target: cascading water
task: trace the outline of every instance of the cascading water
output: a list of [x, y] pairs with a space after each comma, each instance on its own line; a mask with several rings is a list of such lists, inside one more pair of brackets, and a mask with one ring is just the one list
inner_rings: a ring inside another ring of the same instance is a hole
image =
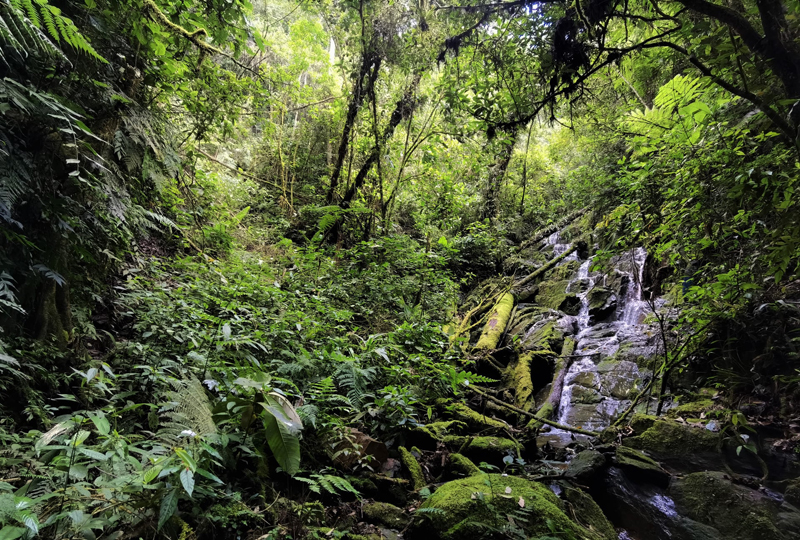
[[[562, 316], [557, 323], [577, 340], [572, 362], [566, 375], [556, 419], [559, 423], [599, 431], [608, 426], [614, 416], [629, 406], [633, 397], [638, 391], [646, 374], [639, 364], [655, 353], [655, 328], [643, 322], [651, 307], [642, 298], [642, 273], [647, 253], [642, 247], [612, 260], [613, 270], [607, 274], [591, 272], [592, 258], [584, 261], [569, 282], [566, 292], [575, 292], [580, 302], [579, 314]], [[557, 429], [545, 430], [542, 438], [553, 445], [562, 446], [575, 438], [571, 433]], [[558, 232], [547, 238], [547, 244], [553, 245], [553, 257], [571, 248], [571, 244], [562, 244]], [[578, 255], [574, 253], [562, 263], [577, 259]]]

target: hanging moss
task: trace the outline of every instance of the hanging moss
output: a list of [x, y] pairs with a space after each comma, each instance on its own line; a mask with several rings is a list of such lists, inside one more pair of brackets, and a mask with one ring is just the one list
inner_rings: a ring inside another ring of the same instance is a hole
[[491, 350], [496, 349], [509, 321], [510, 316], [514, 306], [515, 300], [513, 295], [509, 293], [504, 293], [495, 306], [491, 314], [475, 347], [478, 350]]
[[417, 491], [427, 486], [422, 469], [419, 463], [409, 450], [404, 447], [400, 447], [399, 450], [402, 462], [408, 471], [411, 477], [413, 489]]

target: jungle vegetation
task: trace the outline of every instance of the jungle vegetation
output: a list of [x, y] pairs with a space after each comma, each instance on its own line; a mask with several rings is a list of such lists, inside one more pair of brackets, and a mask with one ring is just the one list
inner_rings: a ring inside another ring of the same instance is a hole
[[[670, 338], [681, 342], [655, 376], [709, 380], [731, 404], [744, 395], [766, 395], [776, 414], [789, 418], [800, 404], [800, 145], [800, 3], [786, 0], [269, 0], [0, 0], [0, 538], [250, 538], [314, 537], [334, 500], [360, 497], [356, 473], [373, 470], [359, 433], [387, 442], [472, 396], [468, 384], [490, 381], [470, 353], [469, 336], [453, 331], [465, 295], [483, 280], [505, 273], [520, 243], [577, 210], [589, 209], [600, 260], [644, 245], [660, 273], [656, 294], [671, 294], [682, 309], [668, 324]], [[474, 337], [484, 314], [474, 310], [466, 320]]]

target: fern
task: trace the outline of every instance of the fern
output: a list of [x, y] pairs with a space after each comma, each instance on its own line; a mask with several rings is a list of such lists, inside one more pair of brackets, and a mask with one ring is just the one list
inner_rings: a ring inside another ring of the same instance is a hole
[[[38, 52], [58, 55], [65, 59], [60, 49], [51, 40], [59, 44], [62, 40], [78, 52], [82, 52], [104, 63], [108, 63], [91, 45], [88, 41], [80, 32], [71, 19], [62, 15], [61, 10], [48, 4], [47, 0], [2, 0], [3, 8], [0, 12], [0, 17], [4, 23], [0, 27], [6, 30], [0, 32], [0, 37], [10, 46], [26, 55]], [[41, 30], [46, 30], [49, 37], [44, 34]]]
[[336, 373], [335, 378], [338, 384], [347, 389], [347, 396], [350, 402], [359, 410], [365, 397], [370, 396], [368, 392], [368, 385], [376, 378], [377, 374], [375, 367], [360, 368], [356, 361], [347, 359], [341, 364]]
[[173, 389], [167, 393], [168, 402], [163, 405], [159, 411], [164, 418], [157, 437], [170, 445], [174, 445], [182, 436], [202, 437], [216, 432], [216, 426], [213, 420], [211, 406], [206, 393], [202, 385], [196, 378], [182, 380], [178, 379], [169, 380]]
[[335, 475], [319, 474], [312, 474], [310, 478], [300, 477], [296, 476], [295, 479], [307, 484], [310, 490], [315, 493], [320, 494], [324, 491], [329, 494], [334, 495], [339, 495], [343, 493], [351, 493], [359, 499], [361, 495], [358, 490], [354, 488], [350, 482], [344, 478]]

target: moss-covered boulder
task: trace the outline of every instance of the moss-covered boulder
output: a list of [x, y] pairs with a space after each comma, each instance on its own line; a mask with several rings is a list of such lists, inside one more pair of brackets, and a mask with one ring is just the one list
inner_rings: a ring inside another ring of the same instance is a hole
[[564, 338], [564, 331], [555, 320], [549, 320], [545, 322], [538, 323], [538, 327], [533, 327], [532, 331], [528, 337], [524, 340], [522, 345], [525, 350], [538, 351], [543, 351], [547, 350], [551, 351], [555, 354], [559, 354], [563, 346]]
[[591, 496], [579, 489], [564, 484], [562, 486], [562, 498], [572, 506], [572, 510], [571, 514], [578, 523], [587, 529], [598, 534], [605, 540], [617, 540], [618, 536], [613, 526], [608, 520], [604, 513]]
[[699, 418], [704, 413], [714, 409], [716, 405], [714, 401], [710, 399], [701, 399], [699, 400], [682, 403], [672, 408], [666, 413], [668, 417]]
[[[420, 509], [437, 509], [419, 514], [424, 521], [417, 527], [430, 533], [424, 538], [439, 538], [443, 540], [471, 540], [479, 537], [484, 528], [481, 523], [496, 527], [508, 522], [508, 518], [523, 510], [527, 515], [524, 527], [528, 536], [553, 535], [550, 526], [563, 535], [586, 540], [600, 540], [604, 537], [599, 533], [591, 531], [571, 521], [563, 509], [561, 501], [544, 485], [517, 477], [494, 474], [482, 474], [446, 483], [424, 502]], [[487, 503], [495, 510], [492, 512]]]
[[614, 464], [625, 470], [630, 477], [640, 480], [649, 481], [662, 487], [668, 487], [670, 475], [660, 467], [657, 462], [635, 449], [624, 446], [617, 446], [614, 457]]
[[451, 453], [448, 458], [448, 462], [446, 470], [448, 474], [452, 477], [472, 476], [478, 474], [483, 474], [480, 470], [470, 459], [463, 455], [458, 453]]
[[362, 510], [363, 516], [365, 521], [378, 525], [382, 525], [389, 528], [400, 529], [404, 528], [408, 523], [410, 519], [403, 509], [388, 503], [380, 502], [370, 502], [364, 504]]
[[539, 288], [535, 298], [537, 304], [543, 307], [561, 311], [570, 315], [577, 315], [581, 304], [580, 300], [575, 293], [567, 292], [570, 281], [565, 279], [563, 280], [551, 280], [545, 281], [539, 284]]
[[597, 476], [607, 463], [607, 459], [605, 455], [595, 450], [586, 450], [579, 453], [570, 462], [564, 476], [575, 479], [582, 482], [587, 482]]
[[656, 460], [677, 469], [691, 471], [722, 468], [719, 450], [719, 435], [702, 428], [691, 426], [668, 420], [658, 419], [653, 422], [651, 426], [638, 435], [624, 440], [623, 445], [645, 451]]
[[602, 321], [607, 319], [616, 312], [617, 304], [617, 295], [612, 291], [603, 287], [594, 287], [588, 294], [588, 300], [589, 314], [592, 321]]
[[407, 471], [410, 477], [412, 486], [415, 491], [419, 490], [425, 487], [427, 483], [426, 481], [421, 467], [415, 456], [409, 450], [404, 447], [400, 447], [399, 450], [401, 460]]
[[521, 453], [521, 447], [517, 442], [508, 438], [487, 436], [483, 437], [472, 437], [448, 436], [444, 438], [445, 444], [452, 449], [463, 454], [475, 462], [479, 463], [484, 461], [495, 465], [501, 465], [503, 458], [509, 455], [516, 457]]
[[786, 540], [800, 538], [800, 510], [784, 502], [779, 498], [733, 483], [724, 472], [699, 472], [687, 475], [671, 486], [670, 492], [680, 513], [692, 519], [713, 527], [718, 530], [723, 538], [734, 540]]

